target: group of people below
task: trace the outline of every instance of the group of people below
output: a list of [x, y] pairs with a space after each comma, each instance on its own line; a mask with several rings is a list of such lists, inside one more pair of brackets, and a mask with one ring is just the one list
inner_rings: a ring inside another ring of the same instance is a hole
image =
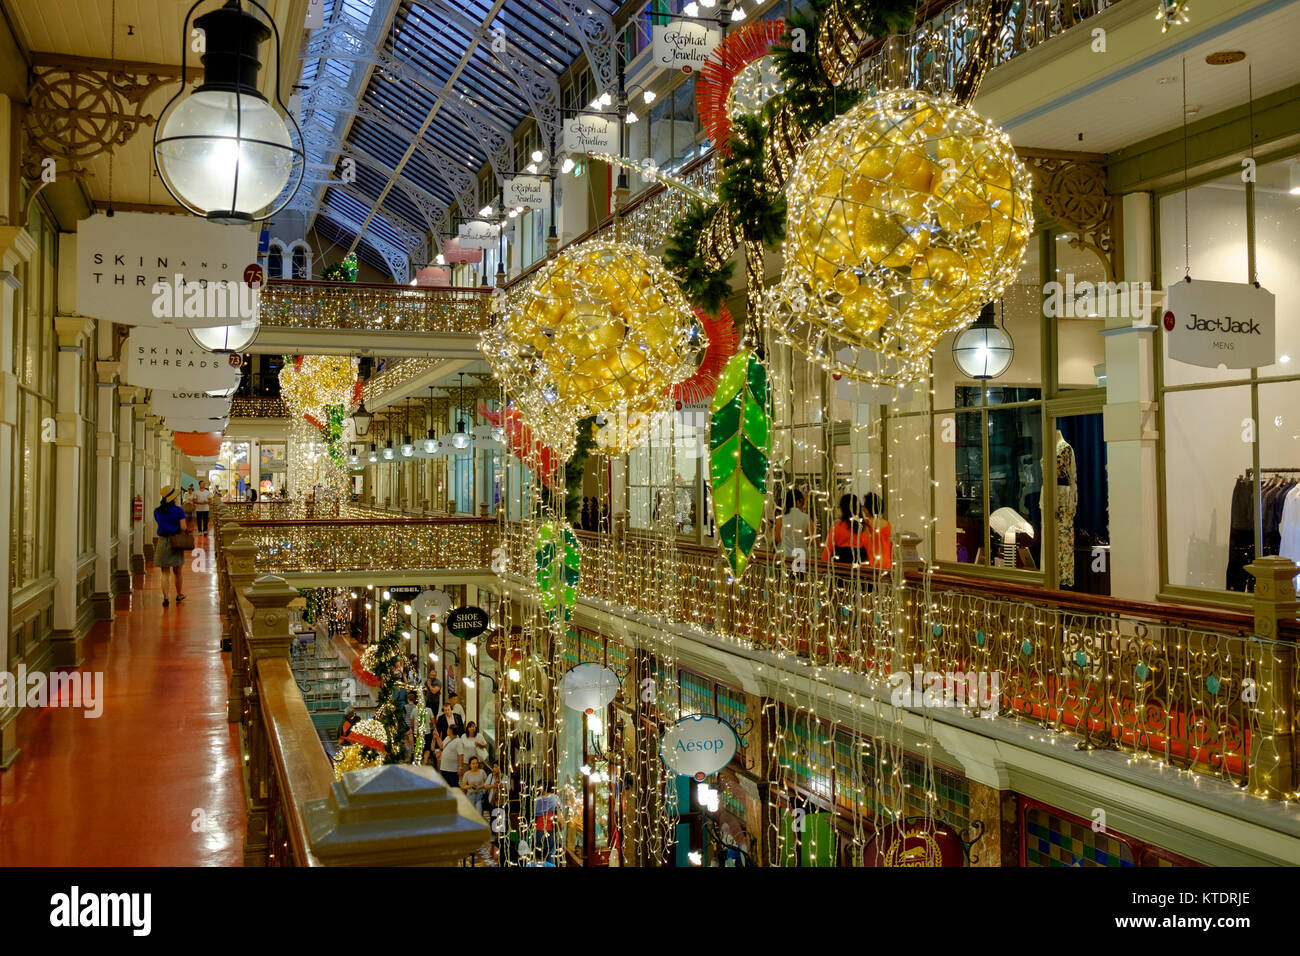
[[[401, 731], [417, 763], [434, 765], [448, 785], [463, 790], [473, 806], [486, 816], [492, 807], [503, 805], [509, 790], [508, 778], [502, 773], [499, 761], [492, 759], [492, 743], [480, 730], [476, 721], [466, 719], [464, 708], [456, 691], [451, 691], [444, 698], [441, 681], [431, 673], [416, 693], [400, 683], [392, 695], [401, 719]], [[340, 733], [340, 743], [344, 742], [358, 718], [355, 711], [350, 711], [345, 718]]]
[[[846, 492], [839, 500], [839, 515], [822, 546], [822, 560], [854, 564], [871, 569], [884, 571], [892, 568], [892, 531], [890, 523], [882, 516], [883, 505], [879, 495], [873, 492], [860, 497]], [[784, 511], [775, 520], [774, 541], [788, 561], [806, 560], [810, 548], [817, 546], [808, 512], [805, 492], [800, 488], [787, 493]]]

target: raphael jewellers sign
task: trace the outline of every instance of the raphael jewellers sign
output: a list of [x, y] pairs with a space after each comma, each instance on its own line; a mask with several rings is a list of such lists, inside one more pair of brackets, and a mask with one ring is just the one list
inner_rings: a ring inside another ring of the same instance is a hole
[[[235, 288], [245, 281], [245, 269], [257, 259], [257, 233], [250, 229], [213, 223], [193, 216], [134, 213], [118, 213], [111, 217], [99, 213], [79, 223], [76, 242], [77, 310], [80, 314], [129, 325], [158, 326], [163, 322], [156, 307], [158, 287], [188, 286]], [[202, 326], [207, 317], [192, 308], [173, 316], [189, 326]], [[228, 317], [213, 316], [210, 325], [229, 324]]]
[[548, 207], [550, 203], [550, 181], [544, 178], [533, 176], [517, 176], [503, 180], [503, 203], [507, 209], [521, 207], [535, 210]]
[[127, 384], [165, 391], [208, 390], [232, 388], [238, 385], [241, 376], [240, 367], [243, 358], [237, 353], [230, 354], [210, 352], [198, 346], [187, 331], [170, 326], [154, 328], [138, 327], [131, 330], [124, 347], [122, 360]]
[[619, 126], [617, 117], [597, 115], [580, 115], [564, 121], [563, 128], [563, 152], [568, 153], [602, 153], [617, 156], [620, 152]]
[[687, 20], [680, 20], [653, 27], [653, 55], [655, 64], [660, 67], [687, 72], [696, 72], [702, 68], [709, 56], [721, 41], [721, 30], [701, 23]]
[[1191, 280], [1176, 283], [1167, 289], [1167, 302], [1162, 324], [1166, 338], [1166, 352], [1173, 359], [1200, 367], [1239, 369], [1266, 367], [1275, 363], [1275, 298], [1273, 294], [1253, 284]]

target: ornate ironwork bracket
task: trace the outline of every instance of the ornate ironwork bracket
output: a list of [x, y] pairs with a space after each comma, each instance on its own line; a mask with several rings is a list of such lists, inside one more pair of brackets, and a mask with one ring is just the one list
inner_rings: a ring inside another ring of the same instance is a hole
[[1114, 281], [1112, 226], [1114, 198], [1106, 192], [1107, 179], [1102, 157], [1092, 154], [1022, 148], [1016, 151], [1033, 176], [1033, 195], [1039, 218], [1051, 220], [1075, 234], [1069, 243], [1073, 248], [1091, 250], [1097, 255], [1105, 270], [1107, 281]]
[[145, 100], [161, 87], [176, 80], [180, 71], [161, 66], [141, 72], [111, 61], [85, 59], [65, 64], [38, 61], [31, 74], [24, 128], [26, 143], [22, 177], [30, 183], [42, 182], [42, 172], [50, 167], [47, 160], [65, 164], [62, 173], [84, 175], [84, 162], [126, 143], [143, 127], [152, 126], [158, 118], [142, 111]]

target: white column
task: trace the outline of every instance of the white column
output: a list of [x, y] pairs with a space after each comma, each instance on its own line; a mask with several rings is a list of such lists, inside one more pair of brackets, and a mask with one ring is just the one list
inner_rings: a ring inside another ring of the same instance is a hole
[[[1160, 585], [1156, 403], [1154, 369], [1154, 320], [1110, 319], [1103, 333], [1106, 345], [1107, 402], [1104, 408], [1104, 433], [1107, 444], [1110, 534], [1111, 588], [1112, 597], [1152, 602]], [[1123, 279], [1130, 282], [1150, 282], [1152, 275], [1151, 196], [1145, 192], [1123, 196]]]
[[[14, 479], [16, 455], [16, 428], [18, 419], [16, 363], [19, 357], [14, 351], [14, 293], [21, 285], [13, 271], [36, 252], [36, 244], [24, 229], [0, 225], [0, 389], [0, 501], [14, 501]], [[0, 768], [7, 767], [18, 755], [16, 743], [16, 719], [20, 709], [0, 707]], [[11, 508], [7, 507], [0, 512], [0, 570], [8, 577], [11, 565], [11, 529], [15, 517]], [[0, 672], [9, 672], [8, 650], [10, 627], [10, 601], [0, 599]], [[4, 131], [9, 129], [9, 99], [0, 95], [0, 120]]]
[[56, 502], [54, 528], [54, 565], [55, 581], [52, 612], [53, 665], [57, 667], [78, 667], [82, 661], [80, 643], [84, 636], [78, 599], [78, 576], [83, 491], [82, 469], [83, 455], [89, 453], [82, 392], [84, 353], [94, 322], [82, 316], [55, 316], [55, 327], [58, 338], [55, 470]]
[[112, 559], [112, 549], [116, 534], [113, 522], [115, 460], [115, 433], [118, 415], [117, 396], [117, 361], [97, 361], [97, 413], [98, 431], [96, 435], [96, 484], [88, 493], [96, 496], [94, 543], [96, 556], [94, 590], [96, 620], [112, 620], [115, 577]]
[[118, 416], [117, 453], [115, 464], [118, 474], [117, 494], [118, 498], [117, 526], [115, 530], [118, 546], [115, 574], [116, 582], [115, 593], [129, 593], [132, 588], [132, 557], [134, 546], [133, 498], [138, 486], [135, 480], [135, 461], [136, 457], [134, 401], [139, 389], [133, 386], [119, 385], [117, 389], [117, 406], [115, 412]]
[[149, 413], [145, 416], [144, 439], [144, 477], [143, 482], [144, 512], [142, 526], [143, 551], [147, 563], [152, 564], [154, 551], [155, 527], [152, 520], [152, 512], [160, 500], [160, 489], [165, 482], [160, 478], [160, 472], [158, 432], [161, 426], [161, 417]]

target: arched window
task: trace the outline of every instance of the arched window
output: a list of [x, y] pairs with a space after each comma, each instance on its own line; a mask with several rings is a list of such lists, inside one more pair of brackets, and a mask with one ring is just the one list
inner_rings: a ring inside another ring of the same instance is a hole
[[291, 245], [291, 276], [287, 276], [296, 279], [312, 279], [312, 256], [310, 248], [305, 241], [299, 240]]
[[268, 279], [275, 279], [282, 278], [284, 274], [283, 260], [284, 246], [277, 240], [272, 240], [270, 244], [267, 257], [266, 272]]

